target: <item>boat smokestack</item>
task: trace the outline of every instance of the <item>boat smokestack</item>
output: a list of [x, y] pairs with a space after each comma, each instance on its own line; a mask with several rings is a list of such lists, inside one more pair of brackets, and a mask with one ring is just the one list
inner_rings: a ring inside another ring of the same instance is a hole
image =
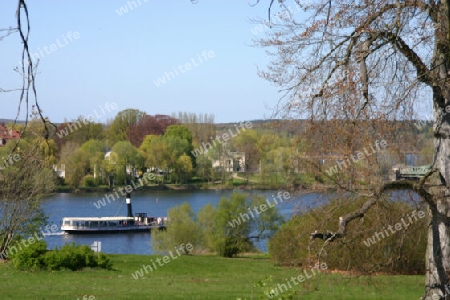
[[130, 193], [127, 193], [126, 196], [126, 200], [128, 213], [127, 217], [133, 217], [132, 211], [131, 198]]

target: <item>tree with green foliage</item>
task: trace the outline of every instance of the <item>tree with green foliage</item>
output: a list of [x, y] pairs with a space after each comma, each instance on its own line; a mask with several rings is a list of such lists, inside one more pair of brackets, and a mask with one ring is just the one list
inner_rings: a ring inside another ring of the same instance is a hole
[[144, 162], [142, 154], [128, 141], [120, 141], [115, 144], [112, 148], [112, 153], [116, 154], [114, 162], [115, 165], [114, 170], [114, 174], [118, 183], [122, 182], [126, 185], [128, 181], [130, 176], [136, 176], [139, 170], [144, 166]]
[[295, 165], [293, 160], [295, 156], [295, 150], [291, 147], [279, 147], [269, 151], [265, 156], [267, 160], [265, 164], [265, 171], [269, 176], [270, 181], [265, 182], [274, 186], [283, 185], [288, 185], [292, 182], [292, 178], [294, 171]]
[[[167, 252], [179, 247], [181, 245], [191, 244], [194, 249], [198, 249], [200, 245], [200, 228], [198, 223], [196, 220], [195, 215], [189, 203], [186, 202], [181, 205], [171, 208], [168, 212], [168, 222], [166, 230], [156, 231], [155, 229], [152, 233], [152, 245], [154, 250], [162, 253]], [[185, 246], [184, 249], [184, 254], [189, 254]]]
[[157, 137], [157, 135], [146, 135], [143, 140], [143, 141], [140, 146], [139, 149], [145, 153], [149, 153], [151, 142], [154, 137]]
[[259, 169], [260, 161], [261, 156], [258, 148], [259, 134], [254, 129], [250, 129], [240, 132], [232, 141], [233, 145], [237, 151], [245, 152], [245, 173], [248, 181], [250, 174], [255, 172]]
[[181, 139], [186, 140], [191, 146], [192, 144], [192, 135], [188, 128], [186, 127], [187, 126], [175, 124], [177, 125], [172, 125], [168, 126], [164, 134], [165, 139], [166, 138], [173, 137], [177, 137]]
[[202, 181], [206, 181], [209, 182], [212, 180], [213, 176], [213, 172], [212, 163], [211, 159], [209, 159], [208, 154], [201, 154], [196, 157], [196, 174]]
[[84, 143], [80, 146], [80, 148], [88, 153], [90, 154], [88, 155], [94, 155], [99, 152], [105, 153], [106, 147], [102, 141], [97, 139], [92, 139]]
[[[228, 198], [221, 198], [215, 214], [215, 228], [214, 233], [216, 250], [223, 256], [228, 257], [232, 257], [242, 252], [254, 249], [253, 241], [270, 237], [276, 232], [283, 222], [283, 219], [275, 206], [269, 207], [265, 202], [266, 200], [260, 196], [254, 196], [250, 198], [245, 194], [234, 193]], [[262, 206], [264, 211], [261, 210]]]
[[[143, 165], [147, 168], [153, 169], [155, 166], [156, 161], [154, 156], [157, 152], [158, 151], [154, 149], [157, 148], [155, 144], [152, 145], [152, 139], [160, 137], [156, 135], [149, 135], [145, 136], [139, 148], [139, 150], [142, 156], [143, 160]], [[154, 171], [156, 170], [151, 170]]]
[[44, 212], [40, 204], [43, 196], [51, 191], [55, 188], [56, 176], [52, 169], [48, 167], [46, 160], [41, 157], [40, 150], [38, 144], [27, 149], [22, 150], [17, 147], [3, 159], [0, 165], [0, 259], [3, 254], [13, 242], [29, 236], [39, 231], [39, 227], [43, 225], [46, 219]]
[[160, 170], [168, 171], [168, 162], [169, 156], [168, 158], [169, 153], [168, 146], [162, 136], [152, 136], [145, 139], [143, 145], [144, 152], [146, 155], [145, 165], [149, 168], [156, 172]]
[[201, 232], [200, 234], [201, 238], [201, 244], [204, 249], [209, 249], [213, 252], [216, 247], [216, 240], [215, 217], [215, 209], [209, 202], [202, 208], [201, 208], [197, 215], [197, 218]]
[[233, 257], [242, 252], [254, 250], [253, 241], [267, 238], [273, 235], [283, 223], [283, 219], [275, 205], [269, 206], [264, 198], [260, 196], [250, 196], [240, 193], [233, 193], [229, 198], [223, 197], [218, 204], [217, 208], [213, 209], [209, 206], [205, 206], [198, 214], [198, 219], [201, 225], [203, 237], [206, 246], [211, 247], [210, 249], [225, 257]]
[[[105, 157], [102, 162], [101, 167], [101, 168], [105, 174], [106, 178], [106, 180], [110, 188], [114, 187], [116, 180], [119, 184], [125, 181], [125, 177], [123, 168], [118, 168], [116, 163], [118, 160], [118, 155], [114, 152], [111, 151], [109, 154], [109, 157], [105, 155]], [[116, 174], [118, 170], [120, 173], [119, 178], [116, 178]]]
[[193, 173], [193, 166], [192, 162], [191, 157], [183, 153], [182, 155], [178, 157], [177, 161], [176, 170], [177, 177], [182, 183], [186, 183], [192, 177]]
[[31, 120], [25, 124], [23, 130], [24, 130], [21, 134], [21, 139], [25, 139], [27, 141], [31, 143], [35, 141], [39, 141], [46, 137], [49, 138], [53, 137], [55, 133], [55, 126], [49, 123], [48, 119], [41, 119], [38, 114], [36, 110], [31, 111]]
[[[162, 141], [165, 145], [166, 152], [164, 155], [164, 160], [166, 167], [166, 175], [173, 174], [172, 179], [176, 180], [178, 175], [186, 171], [188, 166], [186, 163], [188, 159], [181, 159], [184, 161], [180, 161], [180, 157], [184, 155], [188, 155], [190, 157], [192, 166], [193, 168], [195, 165], [195, 161], [191, 154], [192, 148], [192, 136], [189, 130], [186, 126], [180, 125], [172, 125], [168, 126], [162, 139]], [[180, 170], [180, 167], [184, 168], [184, 170]]]
[[124, 141], [128, 140], [128, 136], [130, 128], [130, 126], [138, 124], [146, 114], [145, 112], [135, 109], [126, 109], [119, 112], [109, 126], [106, 131], [106, 136], [110, 145], [114, 145], [116, 143], [120, 141]]
[[209, 204], [202, 208], [196, 216], [188, 203], [173, 208], [168, 212], [169, 222], [166, 230], [154, 233], [152, 237], [153, 246], [160, 251], [166, 251], [179, 245], [189, 243], [193, 245], [195, 249], [215, 252], [225, 257], [233, 257], [243, 252], [254, 250], [254, 241], [271, 237], [279, 228], [284, 221], [275, 205], [268, 205], [267, 200], [260, 196], [254, 196], [250, 198], [245, 194], [233, 193], [229, 198], [223, 197], [216, 208]]
[[65, 182], [70, 186], [75, 188], [80, 186], [81, 182], [84, 177], [89, 171], [90, 162], [88, 153], [84, 150], [80, 148], [78, 144], [74, 142], [67, 142], [61, 150], [61, 163], [65, 165]]
[[43, 140], [39, 145], [40, 151], [43, 159], [44, 158], [47, 162], [50, 167], [51, 166], [56, 163], [56, 159], [57, 153], [58, 151], [56, 142], [52, 139], [47, 139], [49, 140]]
[[101, 181], [102, 177], [106, 175], [102, 167], [106, 151], [106, 147], [104, 142], [99, 140], [92, 139], [86, 142], [80, 146], [80, 149], [84, 151], [88, 155], [89, 159], [89, 170], [88, 172], [90, 177], [94, 177], [97, 183]]
[[10, 140], [2, 147], [0, 147], [0, 156], [2, 157], [6, 157], [10, 154], [17, 150], [18, 151], [29, 151], [31, 148], [32, 144], [26, 140], [25, 139], [21, 139], [19, 140]]
[[202, 154], [209, 158], [218, 162], [218, 167], [216, 164], [213, 168], [212, 173], [212, 180], [215, 182], [216, 178], [220, 179], [222, 185], [224, 185], [230, 175], [227, 171], [227, 167], [226, 158], [229, 151], [229, 145], [221, 143], [216, 145], [215, 147], [210, 148], [206, 154]]
[[[248, 237], [251, 232], [251, 226], [250, 226], [252, 219], [249, 213], [250, 204], [247, 198], [247, 195], [234, 193], [228, 198], [222, 198], [215, 212], [215, 221], [213, 234], [215, 242], [215, 250], [221, 255], [225, 257], [232, 257], [243, 252], [253, 250], [251, 241]], [[242, 218], [244, 215], [245, 221]]]
[[279, 144], [279, 136], [275, 134], [269, 134], [265, 133], [267, 134], [262, 134], [260, 138], [257, 143], [257, 147], [259, 151], [260, 155], [260, 171], [261, 183], [265, 183], [267, 179], [267, 177], [270, 172], [268, 165], [270, 162], [270, 160], [267, 155], [271, 150]]
[[[163, 137], [163, 142], [166, 146], [166, 152], [164, 156], [167, 168], [166, 172], [172, 179], [176, 179], [176, 175], [180, 173], [179, 167], [180, 167], [179, 163], [179, 159], [182, 155], [186, 155], [186, 151], [191, 148], [189, 144], [188, 140], [173, 136], [169, 136], [167, 137]], [[191, 162], [192, 164], [192, 159]]]
[[126, 141], [119, 141], [121, 142], [117, 142], [112, 148], [112, 151], [116, 153], [118, 156], [119, 160], [123, 160], [123, 162], [129, 164], [133, 166], [141, 166], [142, 162], [142, 158], [137, 150], [130, 142]]

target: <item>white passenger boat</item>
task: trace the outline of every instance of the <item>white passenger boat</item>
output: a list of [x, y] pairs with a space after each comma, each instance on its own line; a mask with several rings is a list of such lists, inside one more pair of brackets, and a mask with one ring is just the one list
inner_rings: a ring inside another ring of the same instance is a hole
[[131, 198], [128, 193], [126, 199], [128, 210], [128, 216], [104, 217], [65, 217], [62, 219], [61, 230], [67, 233], [74, 234], [97, 233], [111, 233], [134, 232], [150, 231], [152, 229], [165, 229], [167, 221], [167, 217], [148, 217], [146, 213], [136, 213], [134, 218], [132, 214]]

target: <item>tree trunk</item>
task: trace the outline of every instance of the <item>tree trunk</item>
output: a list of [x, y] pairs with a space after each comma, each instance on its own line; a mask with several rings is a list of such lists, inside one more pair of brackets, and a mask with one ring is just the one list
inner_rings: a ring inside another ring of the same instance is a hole
[[442, 186], [439, 190], [433, 191], [434, 202], [429, 204], [429, 210], [431, 213], [431, 218], [428, 229], [428, 239], [426, 255], [426, 288], [425, 293], [422, 299], [431, 300], [450, 300], [450, 286], [449, 282], [450, 268], [450, 193], [449, 187], [450, 181], [450, 115], [446, 114], [445, 110], [436, 105], [436, 94], [435, 97], [435, 111], [434, 115], [435, 129], [435, 140], [436, 158], [435, 167], [437, 168]]
[[448, 285], [449, 273], [449, 252], [450, 246], [449, 242], [450, 232], [448, 225], [445, 220], [450, 208], [449, 202], [444, 199], [434, 208], [431, 208], [431, 218], [428, 230], [428, 239], [426, 255], [426, 290], [423, 299], [430, 300], [450, 300], [450, 286]]
[[438, 9], [432, 12], [430, 16], [434, 18], [435, 34], [431, 71], [432, 80], [428, 83], [433, 92], [434, 120], [434, 136], [435, 160], [432, 165], [437, 169], [439, 176], [438, 183], [442, 184], [439, 190], [432, 191], [434, 200], [428, 202], [431, 213], [431, 221], [429, 225], [426, 258], [426, 290], [423, 298], [427, 300], [434, 300], [441, 299], [450, 300], [450, 287], [449, 283], [450, 267], [450, 172], [450, 108], [450, 83], [449, 79], [450, 71], [450, 33], [449, 29], [450, 19], [450, 6], [449, 1], [441, 1], [437, 7]]

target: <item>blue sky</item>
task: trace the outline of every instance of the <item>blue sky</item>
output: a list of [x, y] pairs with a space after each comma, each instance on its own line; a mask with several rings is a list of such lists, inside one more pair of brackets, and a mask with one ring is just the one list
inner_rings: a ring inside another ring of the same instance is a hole
[[[269, 117], [280, 96], [277, 87], [257, 76], [257, 66], [265, 68], [269, 60], [263, 49], [252, 47], [252, 39], [264, 36], [251, 31], [258, 25], [250, 20], [267, 18], [267, 0], [252, 8], [247, 1], [227, 1], [199, 0], [196, 5], [187, 0], [108, 0], [84, 1], [28, 0], [29, 11], [31, 18], [30, 51], [40, 58], [37, 80], [38, 98], [45, 114], [55, 123], [93, 114], [101, 115], [96, 121], [103, 122], [114, 117], [117, 112], [127, 108], [136, 108], [151, 114], [169, 114], [180, 111], [215, 114], [215, 122], [235, 122]], [[18, 34], [0, 40], [0, 88], [12, 89], [20, 86], [20, 77], [12, 70], [19, 64], [21, 47]], [[18, 93], [0, 93], [0, 118], [14, 118], [17, 110]], [[16, 1], [8, 0], [2, 6], [0, 13], [0, 29], [15, 25]], [[107, 102], [117, 102], [117, 109], [99, 113]], [[155, 84], [159, 78], [165, 79], [165, 83]], [[190, 63], [190, 70], [185, 70], [186, 63]], [[181, 72], [178, 65], [183, 65]]]

